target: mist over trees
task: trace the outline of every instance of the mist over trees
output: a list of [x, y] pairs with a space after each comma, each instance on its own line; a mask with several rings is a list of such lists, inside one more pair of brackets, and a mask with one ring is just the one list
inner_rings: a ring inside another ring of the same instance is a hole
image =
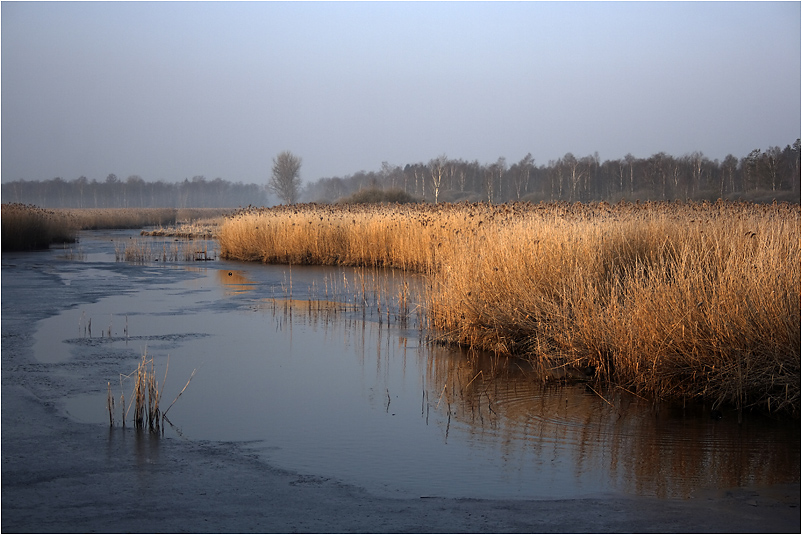
[[691, 199], [695, 200], [740, 199], [763, 201], [780, 200], [800, 202], [800, 142], [799, 138], [791, 145], [756, 149], [740, 157], [729, 154], [722, 160], [711, 160], [698, 151], [678, 157], [659, 152], [647, 158], [637, 158], [629, 154], [620, 159], [601, 161], [598, 154], [577, 157], [570, 152], [555, 160], [539, 164], [529, 153], [516, 161], [508, 161], [505, 156], [489, 163], [450, 159], [444, 153], [428, 161], [394, 166], [384, 161], [378, 171], [361, 171], [341, 177], [325, 177], [302, 186], [299, 176], [301, 158], [286, 151], [276, 157], [268, 185], [234, 183], [218, 178], [210, 181], [201, 175], [175, 183], [161, 181], [149, 182], [134, 174], [123, 180], [110, 173], [103, 182], [83, 177], [68, 181], [58, 177], [43, 181], [20, 180], [2, 184], [2, 203], [16, 202], [49, 208], [230, 207], [271, 204], [271, 191], [288, 205], [299, 201], [334, 202], [347, 199], [363, 189], [390, 192], [428, 202], [487, 201], [497, 203], [512, 201], [559, 201], [580, 202], [595, 201]]
[[83, 176], [71, 181], [58, 177], [44, 181], [29, 181], [21, 180], [2, 184], [2, 203], [16, 202], [50, 208], [140, 208], [163, 207], [186, 208], [193, 207], [234, 208], [251, 204], [258, 205], [269, 204], [268, 196], [263, 186], [255, 184], [232, 183], [219, 178], [209, 181], [203, 175], [175, 183], [159, 181], [149, 183], [137, 175], [132, 175], [123, 181], [114, 174], [109, 174], [104, 181], [90, 180]]
[[538, 165], [530, 153], [511, 163], [504, 156], [491, 163], [448, 159], [445, 155], [423, 162], [394, 165], [383, 162], [380, 171], [362, 171], [342, 177], [322, 178], [305, 186], [301, 196], [304, 201], [334, 201], [348, 197], [363, 189], [398, 189], [421, 200], [432, 202], [484, 201], [497, 203], [511, 201], [567, 201], [571, 202], [632, 200], [707, 199], [793, 200], [800, 202], [800, 139], [782, 149], [777, 146], [763, 150], [757, 149], [740, 158], [730, 154], [722, 161], [708, 159], [700, 151], [678, 157], [661, 152], [646, 158], [636, 158], [630, 154], [620, 159], [600, 161], [598, 154], [578, 157], [569, 152], [560, 158]]

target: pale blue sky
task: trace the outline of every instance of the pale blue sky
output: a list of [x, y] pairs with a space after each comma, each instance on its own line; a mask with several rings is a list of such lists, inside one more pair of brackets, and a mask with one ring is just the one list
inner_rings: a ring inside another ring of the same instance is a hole
[[530, 151], [539, 165], [571, 152], [580, 157], [597, 151], [602, 160], [620, 158], [629, 153], [642, 158], [661, 151], [677, 156], [699, 150], [712, 159], [790, 143], [800, 136], [801, 103], [800, 2], [672, 2], [668, 3], [420, 2], [339, 3], [211, 2], [2, 2], [2, 181], [86, 177], [103, 181], [108, 173], [171, 181], [202, 175], [234, 181], [266, 183], [274, 156], [285, 148], [303, 157], [303, 180], [379, 169], [383, 160], [395, 165], [425, 161], [440, 155], [489, 163], [504, 155], [512, 163]]

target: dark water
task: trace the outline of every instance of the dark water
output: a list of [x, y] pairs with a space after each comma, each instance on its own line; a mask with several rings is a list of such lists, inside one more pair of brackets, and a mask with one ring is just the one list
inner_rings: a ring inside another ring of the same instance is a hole
[[[715, 420], [705, 408], [669, 409], [619, 391], [594, 392], [582, 385], [546, 385], [525, 364], [425, 343], [425, 321], [415, 291], [420, 281], [396, 272], [291, 266], [270, 266], [219, 261], [130, 263], [115, 261], [115, 248], [132, 233], [87, 233], [73, 250], [38, 253], [42, 268], [53, 275], [51, 286], [32, 289], [38, 297], [51, 300], [60, 312], [38, 323], [33, 351], [38, 361], [84, 378], [65, 391], [64, 408], [75, 420], [109, 426], [106, 398], [109, 381], [116, 400], [115, 425], [121, 425], [120, 394], [130, 401], [132, 382], [120, 376], [131, 373], [144, 353], [153, 358], [160, 384], [169, 361], [162, 403], [164, 410], [198, 370], [183, 394], [169, 410], [164, 440], [244, 441], [266, 462], [287, 469], [364, 486], [371, 491], [395, 495], [500, 498], [560, 498], [617, 493], [684, 498], [705, 490], [799, 481], [800, 442], [799, 423], [747, 415], [740, 426], [734, 413]], [[94, 302], [73, 303], [64, 288], [102, 288]], [[3, 276], [26, 276], [13, 268], [14, 256], [4, 255]]]

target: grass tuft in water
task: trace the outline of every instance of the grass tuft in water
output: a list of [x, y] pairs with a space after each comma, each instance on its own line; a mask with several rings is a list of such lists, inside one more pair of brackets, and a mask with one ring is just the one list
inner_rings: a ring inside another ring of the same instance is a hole
[[[125, 428], [126, 417], [132, 406], [134, 410], [133, 420], [135, 429], [143, 429], [147, 428], [150, 432], [158, 434], [164, 432], [164, 422], [166, 418], [166, 414], [184, 392], [195, 375], [195, 369], [186, 384], [167, 409], [162, 412], [160, 408], [164, 386], [166, 382], [169, 365], [169, 358], [165, 367], [164, 378], [160, 386], [156, 378], [154, 358], [149, 358], [145, 352], [135, 372], [127, 375], [120, 374], [121, 387], [126, 379], [133, 378], [134, 383], [131, 401], [126, 410], [124, 393], [121, 394], [122, 415], [121, 424]], [[108, 386], [107, 406], [109, 413], [110, 426], [114, 426], [114, 414], [115, 404], [109, 381]]]

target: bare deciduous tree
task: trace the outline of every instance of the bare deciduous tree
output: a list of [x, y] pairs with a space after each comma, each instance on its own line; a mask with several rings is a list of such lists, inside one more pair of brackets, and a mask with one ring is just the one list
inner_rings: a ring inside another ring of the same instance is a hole
[[289, 151], [282, 151], [273, 160], [272, 175], [267, 187], [270, 191], [274, 193], [283, 201], [287, 204], [293, 204], [298, 201], [298, 196], [301, 183], [300, 176], [301, 158], [294, 155]]
[[511, 167], [513, 183], [515, 190], [516, 200], [520, 200], [522, 192], [525, 193], [528, 187], [530, 173], [534, 164], [534, 159], [530, 153], [526, 153], [528, 154], [519, 162]]
[[432, 160], [429, 163], [431, 178], [432, 190], [434, 194], [434, 201], [437, 205], [443, 176], [445, 175], [446, 170], [447, 156], [444, 154]]

